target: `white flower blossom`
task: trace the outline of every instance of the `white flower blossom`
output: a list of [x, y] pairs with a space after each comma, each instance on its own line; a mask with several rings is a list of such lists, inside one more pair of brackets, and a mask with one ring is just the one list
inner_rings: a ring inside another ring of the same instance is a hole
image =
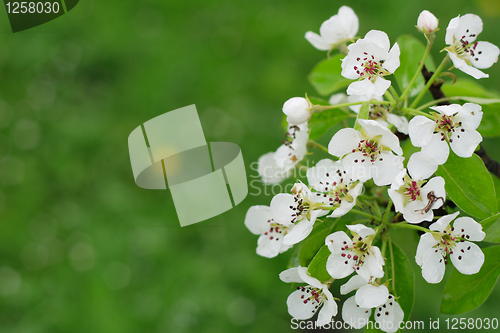
[[318, 318], [316, 322], [318, 326], [323, 326], [329, 323], [333, 317], [337, 314], [338, 308], [333, 296], [329, 290], [329, 286], [310, 276], [307, 272], [307, 268], [298, 266], [284, 271], [280, 273], [280, 279], [285, 282], [290, 283], [304, 283], [309, 284], [305, 287], [299, 287], [288, 297], [287, 302], [288, 310], [290, 315], [295, 318], [301, 320], [309, 319], [319, 310]]
[[428, 181], [419, 177], [413, 177], [413, 170], [409, 169], [409, 176], [405, 169], [395, 177], [390, 189], [388, 189], [388, 193], [394, 204], [395, 210], [402, 213], [405, 220], [410, 223], [418, 223], [424, 221], [432, 221], [434, 216], [433, 210], [441, 207], [446, 199], [445, 182], [442, 177], [434, 177]]
[[362, 133], [352, 128], [345, 128], [338, 131], [332, 138], [328, 146], [329, 153], [342, 159], [343, 166], [344, 170], [349, 170], [351, 177], [356, 180], [358, 179], [363, 182], [373, 177], [375, 184], [379, 186], [389, 185], [397, 174], [403, 169], [402, 158], [402, 150], [399, 144], [399, 139], [388, 129], [373, 120], [364, 120], [362, 119], [358, 121], [363, 129]]
[[425, 10], [420, 13], [420, 14], [417, 20], [417, 27], [419, 31], [423, 33], [428, 34], [435, 32], [438, 28], [439, 21], [438, 20], [432, 13], [426, 10]]
[[355, 271], [365, 279], [367, 280], [371, 277], [381, 278], [384, 274], [383, 268], [384, 261], [379, 248], [371, 245], [374, 237], [375, 231], [372, 229], [360, 224], [346, 226], [351, 231], [352, 237], [349, 237], [344, 231], [338, 231], [326, 237], [325, 242], [331, 253], [326, 264], [326, 269], [331, 276], [336, 279], [340, 279], [348, 276]]
[[313, 196], [316, 196], [316, 201], [324, 203], [325, 206], [329, 206], [337, 208], [328, 217], [337, 217], [342, 216], [349, 212], [351, 208], [355, 206], [357, 196], [361, 193], [363, 186], [361, 182], [352, 180], [350, 173], [343, 169], [341, 161], [335, 162], [329, 159], [322, 159], [314, 167], [307, 169], [307, 177], [309, 186], [314, 190]]
[[429, 229], [437, 233], [428, 232], [421, 236], [417, 249], [416, 256], [416, 262], [422, 269], [422, 277], [429, 283], [439, 283], [443, 278], [445, 271], [448, 255], [456, 269], [463, 274], [471, 275], [478, 272], [484, 262], [484, 255], [479, 246], [469, 241], [480, 241], [484, 239], [485, 234], [482, 230], [482, 226], [470, 217], [461, 217], [456, 219], [452, 227], [449, 223], [458, 216], [459, 212], [444, 216], [431, 225]]
[[305, 34], [305, 38], [316, 48], [327, 52], [341, 43], [351, 40], [355, 37], [359, 27], [359, 22], [358, 18], [352, 9], [347, 6], [342, 6], [339, 10], [337, 14], [328, 19], [327, 21], [323, 22], [320, 28], [320, 35], [310, 31]]
[[299, 125], [288, 125], [287, 140], [279, 147], [276, 152], [270, 152], [261, 156], [258, 161], [258, 172], [261, 177], [263, 183], [268, 184], [277, 184], [290, 177], [294, 167], [299, 162], [304, 158], [307, 152], [307, 143], [309, 136], [307, 122]]
[[256, 252], [260, 255], [269, 258], [274, 257], [290, 248], [292, 246], [283, 244], [283, 239], [290, 229], [290, 225], [277, 224], [272, 217], [269, 206], [258, 205], [250, 207], [246, 215], [244, 223], [253, 234], [260, 235]]
[[428, 178], [436, 171], [438, 166], [445, 163], [449, 155], [449, 150], [448, 143], [457, 156], [466, 158], [471, 156], [478, 145], [482, 140], [481, 134], [476, 130], [480, 123], [482, 118], [481, 106], [473, 103], [466, 103], [462, 106], [458, 104], [430, 107], [439, 113], [433, 114], [435, 121], [423, 116], [415, 116], [409, 123], [409, 134], [412, 144], [416, 147], [422, 147], [422, 151], [416, 153], [411, 156], [408, 163], [408, 167], [418, 171], [420, 178]]
[[362, 328], [367, 324], [373, 308], [375, 308], [375, 320], [379, 323], [382, 330], [388, 332], [396, 332], [400, 323], [404, 318], [404, 314], [400, 306], [396, 301], [394, 296], [390, 295], [386, 286], [375, 284], [365, 279], [358, 275], [355, 275], [345, 284], [341, 286], [341, 294], [345, 295], [353, 290], [357, 289], [356, 294], [345, 301], [342, 308], [342, 317], [344, 321], [352, 327], [358, 329]]
[[291, 230], [284, 236], [283, 244], [288, 245], [296, 244], [306, 238], [312, 230], [317, 217], [325, 215], [330, 211], [317, 208], [323, 206], [322, 202], [317, 202], [311, 191], [302, 183], [296, 183], [292, 189], [292, 194], [284, 193], [277, 194], [271, 201], [270, 208], [272, 216], [276, 222], [283, 225], [290, 226]]
[[299, 125], [304, 123], [310, 119], [312, 112], [311, 106], [307, 99], [300, 97], [293, 97], [285, 102], [283, 106], [283, 111], [287, 116], [287, 122], [292, 125]]
[[495, 63], [497, 62], [500, 50], [496, 45], [488, 42], [475, 42], [478, 34], [482, 32], [483, 26], [483, 22], [479, 16], [472, 14], [467, 14], [463, 16], [457, 16], [450, 21], [446, 32], [445, 41], [448, 46], [446, 49], [455, 67], [467, 74], [472, 76], [477, 79], [490, 77], [489, 75], [479, 70], [491, 67]]
[[[408, 119], [404, 116], [400, 116], [392, 113], [388, 105], [378, 104], [369, 104], [369, 119], [375, 120], [380, 124], [385, 127], [389, 127], [389, 123], [390, 124], [394, 125], [398, 131], [404, 134], [408, 134]], [[351, 95], [347, 98], [349, 103], [359, 102], [366, 101], [373, 99], [380, 101], [383, 101], [383, 97], [374, 95], [370, 99], [365, 96], [357, 95]], [[353, 105], [349, 107], [352, 111], [358, 114], [361, 108], [361, 105]]]
[[378, 30], [371, 30], [363, 38], [348, 46], [348, 54], [342, 61], [342, 76], [353, 80], [362, 79], [361, 81], [357, 81], [350, 84], [347, 90], [347, 95], [362, 95], [369, 99], [373, 96], [382, 96], [392, 83], [382, 77], [391, 74], [399, 67], [400, 63], [399, 59], [400, 51], [399, 47], [396, 42], [390, 50], [390, 42], [386, 33]]

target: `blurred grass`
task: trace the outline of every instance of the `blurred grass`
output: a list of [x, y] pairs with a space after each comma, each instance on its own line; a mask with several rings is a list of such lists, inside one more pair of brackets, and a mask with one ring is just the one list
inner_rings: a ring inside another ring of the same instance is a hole
[[[65, 16], [37, 28], [12, 34], [5, 13], [0, 14], [0, 305], [0, 332], [289, 332], [290, 319], [285, 302], [292, 288], [277, 279], [292, 252], [270, 260], [255, 255], [256, 238], [242, 225], [247, 208], [256, 204], [269, 204], [271, 188], [255, 187], [269, 194], [251, 195], [236, 208], [202, 223], [180, 228], [169, 192], [138, 189], [133, 180], [128, 155], [127, 136], [136, 126], [162, 113], [193, 103], [198, 108], [207, 140], [234, 142], [241, 146], [250, 178], [257, 173], [249, 167], [260, 155], [276, 149], [283, 137], [280, 128], [282, 103], [290, 97], [314, 93], [305, 76], [325, 54], [312, 48], [303, 37], [307, 30], [318, 31], [320, 24], [347, 3], [360, 15], [360, 37], [372, 28], [386, 31], [393, 42], [402, 33], [418, 34], [414, 26], [421, 10], [428, 9], [441, 19], [434, 56], [438, 59], [447, 22], [454, 16], [471, 12], [482, 16], [485, 28], [479, 39], [499, 44], [498, 4], [491, 1], [338, 1], [245, 1], [137, 2], [81, 0], [79, 5]], [[425, 285], [417, 269], [417, 294], [413, 319], [426, 321], [437, 316], [442, 285]], [[486, 304], [465, 316], [498, 317], [498, 286]], [[480, 83], [495, 89], [500, 81], [499, 64], [487, 70], [491, 78]], [[400, 241], [411, 258], [416, 248]], [[488, 141], [494, 156], [497, 139]]]

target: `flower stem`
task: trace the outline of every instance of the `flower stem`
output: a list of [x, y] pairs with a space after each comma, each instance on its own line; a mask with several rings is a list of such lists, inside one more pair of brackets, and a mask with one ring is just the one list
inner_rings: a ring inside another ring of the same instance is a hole
[[416, 109], [410, 108], [402, 108], [401, 111], [405, 112], [406, 114], [415, 115], [413, 116], [421, 115], [419, 116], [424, 116], [432, 120], [434, 120], [434, 118], [430, 114]]
[[428, 229], [417, 225], [406, 223], [408, 222], [402, 222], [398, 223], [388, 224], [392, 227], [398, 228], [402, 228], [413, 229], [422, 231], [427, 232], [432, 232]]
[[425, 94], [429, 89], [429, 87], [433, 84], [435, 80], [440, 74], [450, 59], [449, 55], [447, 54], [441, 63], [427, 83], [419, 94], [414, 100], [410, 106], [411, 109], [414, 109]]
[[[364, 101], [359, 101], [361, 102], [355, 102], [338, 104], [334, 105], [313, 105], [312, 108], [314, 113], [319, 113], [324, 111], [329, 110], [346, 107], [356, 105], [360, 105], [364, 103]], [[380, 101], [373, 99], [368, 102], [371, 104], [379, 104], [390, 105], [391, 103], [392, 102], [384, 101]]]
[[381, 219], [369, 213], [367, 213], [363, 211], [355, 209], [351, 209], [350, 212], [367, 217], [373, 220], [380, 221]]
[[389, 200], [388, 204], [387, 205], [386, 209], [384, 213], [382, 222], [385, 224], [387, 224], [389, 213], [392, 207], [393, 202], [391, 201], [393, 200]]
[[424, 66], [426, 59], [429, 53], [433, 43], [428, 41], [423, 57], [420, 62], [416, 72], [406, 88], [403, 92], [399, 99], [401, 101], [405, 99], [409, 93], [411, 88], [420, 74], [421, 74], [422, 67]]
[[397, 92], [393, 86], [392, 83], [390, 87], [389, 85], [389, 89], [393, 96], [396, 100], [400, 100], [400, 98]]
[[317, 148], [327, 153], [329, 153], [328, 148], [324, 146], [313, 140], [309, 139], [307, 143], [308, 146], [313, 148]]

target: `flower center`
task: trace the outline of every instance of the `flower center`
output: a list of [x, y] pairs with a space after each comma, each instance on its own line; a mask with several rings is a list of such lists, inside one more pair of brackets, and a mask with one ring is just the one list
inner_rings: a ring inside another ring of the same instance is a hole
[[[435, 131], [436, 133], [440, 133], [441, 137], [441, 141], [448, 140], [450, 143], [454, 141], [451, 138], [451, 134], [456, 131], [460, 129], [461, 132], [464, 132], [465, 130], [459, 128], [462, 126], [462, 122], [454, 122], [454, 115], [450, 116], [444, 115], [440, 115], [435, 119], [436, 124]], [[458, 134], [456, 138], [461, 138]]]
[[420, 194], [420, 187], [417, 183], [416, 181], [410, 181], [412, 182], [406, 185], [406, 190], [405, 195], [409, 197], [413, 201], [417, 200], [422, 200]]
[[270, 229], [266, 232], [265, 231], [264, 235], [268, 236], [270, 240], [274, 240], [278, 241], [279, 240], [281, 235], [285, 236], [288, 232], [289, 228], [283, 225], [279, 224], [275, 222], [272, 219], [267, 221], [269, 224]]
[[[375, 162], [376, 157], [377, 159], [378, 154], [382, 152], [381, 146], [379, 144], [376, 140], [371, 139], [369, 140], [361, 140], [358, 145], [358, 148], [352, 150], [353, 153], [357, 151], [363, 152], [363, 156], [369, 158], [372, 163]], [[360, 161], [363, 163], [365, 161], [364, 159]], [[357, 160], [354, 161], [357, 163]]]
[[387, 119], [387, 113], [389, 113], [388, 107], [384, 105], [372, 105], [371, 103], [369, 113], [369, 119], [376, 120], [378, 119], [385, 120]]
[[[353, 241], [351, 245], [348, 245], [346, 241], [341, 249], [343, 251], [348, 251], [348, 253], [345, 252], [341, 253], [341, 256], [348, 259], [352, 259], [354, 261], [354, 265], [353, 270], [359, 270], [360, 266], [362, 266], [365, 261], [365, 256], [369, 255], [369, 251], [370, 245], [366, 243], [362, 237], [352, 238]], [[344, 262], [347, 264], [349, 261]]]
[[384, 62], [384, 60], [376, 61], [374, 56], [370, 55], [366, 52], [364, 52], [364, 58], [358, 57], [356, 60], [361, 63], [359, 66], [355, 66], [353, 67], [357, 74], [362, 78], [367, 78], [373, 82], [378, 76], [382, 76], [391, 74], [381, 66]]
[[473, 43], [469, 43], [468, 38], [472, 38], [476, 37], [476, 34], [469, 34], [469, 29], [466, 30], [466, 35], [461, 36], [460, 40], [455, 40], [453, 45], [449, 47], [450, 51], [455, 53], [458, 57], [469, 62], [468, 59], [469, 56], [473, 58], [476, 56], [475, 53], [478, 42]]
[[[303, 299], [303, 303], [306, 304], [310, 302], [314, 304], [316, 304], [315, 309], [316, 309], [323, 303], [325, 298], [326, 298], [322, 290], [320, 289], [309, 286], [305, 287], [297, 287], [297, 289], [307, 294], [305, 295], [301, 295], [301, 299]], [[307, 295], [308, 293], [311, 296], [307, 297]]]
[[[435, 247], [436, 248], [435, 252], [439, 251], [444, 258], [446, 265], [447, 263], [447, 257], [449, 254], [453, 254], [453, 249], [457, 243], [466, 241], [466, 240], [470, 239], [470, 235], [467, 234], [464, 229], [458, 230], [456, 232], [454, 227], [447, 226], [445, 230], [441, 234], [439, 242]], [[457, 256], [458, 260], [462, 260], [462, 255], [460, 254]], [[461, 249], [460, 252], [465, 253], [464, 249]], [[470, 251], [470, 246], [466, 249]]]
[[294, 198], [295, 206], [290, 206], [289, 208], [295, 212], [292, 215], [293, 219], [292, 219], [291, 223], [294, 223], [301, 220], [305, 217], [306, 217], [308, 213], [310, 210], [310, 203], [306, 200], [294, 194]]

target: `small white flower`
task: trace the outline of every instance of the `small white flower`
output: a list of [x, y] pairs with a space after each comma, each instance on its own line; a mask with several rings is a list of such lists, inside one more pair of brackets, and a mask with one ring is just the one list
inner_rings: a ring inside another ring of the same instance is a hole
[[365, 120], [361, 119], [359, 122], [363, 129], [363, 133], [351, 128], [345, 128], [338, 131], [332, 138], [328, 146], [329, 153], [342, 159], [343, 166], [344, 170], [348, 170], [352, 178], [363, 182], [373, 177], [375, 184], [379, 186], [389, 185], [397, 174], [403, 169], [402, 159], [402, 150], [399, 144], [399, 139], [388, 129], [373, 120]]
[[343, 6], [339, 9], [338, 14], [333, 16], [322, 24], [320, 28], [320, 35], [310, 31], [305, 34], [305, 38], [316, 48], [324, 51], [328, 51], [335, 47], [339, 44], [353, 39], [355, 37], [359, 27], [359, 23], [358, 18], [352, 9], [347, 6]]
[[457, 104], [430, 107], [439, 113], [434, 114], [435, 121], [423, 116], [416, 116], [409, 123], [409, 134], [412, 144], [416, 147], [422, 147], [422, 151], [412, 155], [408, 163], [408, 167], [412, 166], [415, 170], [420, 169], [420, 177], [425, 178], [430, 176], [437, 170], [437, 166], [445, 163], [449, 155], [448, 141], [451, 148], [457, 156], [466, 158], [471, 156], [478, 145], [482, 140], [481, 134], [476, 130], [480, 123], [482, 118], [481, 106], [473, 103], [467, 103], [462, 106]]
[[288, 245], [296, 244], [306, 238], [312, 230], [317, 217], [325, 215], [330, 211], [318, 209], [324, 204], [316, 201], [310, 190], [302, 183], [296, 183], [292, 189], [293, 194], [283, 193], [277, 194], [271, 201], [270, 208], [272, 216], [276, 222], [283, 225], [290, 226], [291, 230], [284, 236], [283, 244]]
[[342, 216], [349, 212], [351, 208], [355, 206], [357, 196], [361, 193], [363, 186], [361, 182], [352, 180], [350, 173], [343, 169], [341, 161], [335, 162], [329, 159], [323, 159], [317, 163], [314, 167], [308, 169], [307, 174], [308, 184], [314, 189], [313, 196], [316, 196], [316, 201], [321, 202], [326, 206], [337, 207], [328, 217], [337, 217]]
[[[446, 194], [444, 186], [446, 181], [441, 177], [434, 177], [428, 181], [419, 177], [410, 177], [404, 169], [402, 172], [397, 175], [392, 183], [391, 188], [387, 191], [394, 204], [396, 211], [402, 213], [405, 220], [410, 223], [418, 223], [424, 221], [432, 221], [434, 216], [433, 210], [441, 207], [446, 199]], [[409, 169], [410, 176], [414, 174], [412, 169]]]
[[432, 13], [426, 10], [425, 10], [420, 13], [420, 14], [417, 20], [417, 27], [419, 31], [423, 33], [428, 34], [435, 32], [438, 28], [439, 21], [438, 20]]
[[450, 45], [446, 49], [455, 67], [467, 74], [472, 76], [477, 79], [490, 77], [489, 75], [479, 70], [491, 67], [495, 63], [497, 62], [500, 50], [496, 45], [488, 42], [475, 42], [477, 35], [483, 30], [483, 22], [479, 16], [472, 14], [467, 14], [462, 17], [458, 16], [452, 19], [449, 23], [446, 34], [445, 39], [446, 44]]
[[445, 267], [448, 255], [456, 269], [463, 274], [471, 275], [478, 272], [484, 262], [484, 255], [479, 246], [469, 241], [480, 241], [484, 239], [485, 234], [482, 230], [482, 226], [470, 217], [461, 217], [455, 220], [453, 226], [450, 226], [450, 222], [458, 216], [459, 212], [444, 216], [431, 225], [429, 229], [438, 233], [428, 232], [421, 236], [417, 249], [416, 256], [416, 262], [422, 269], [422, 277], [429, 283], [439, 283], [443, 278], [445, 271]]
[[355, 275], [347, 283], [341, 286], [341, 294], [346, 294], [353, 290], [358, 289], [355, 295], [347, 299], [344, 303], [342, 309], [342, 317], [344, 321], [352, 327], [358, 329], [362, 328], [366, 325], [371, 314], [371, 309], [375, 307], [375, 320], [379, 323], [382, 330], [388, 332], [396, 332], [400, 323], [404, 317], [404, 313], [392, 294], [391, 296], [386, 286], [374, 284], [364, 279], [360, 275]]
[[[369, 119], [375, 120], [380, 124], [385, 127], [389, 127], [389, 124], [393, 124], [399, 132], [404, 134], [408, 134], [408, 119], [404, 116], [399, 116], [395, 114], [391, 113], [390, 107], [388, 105], [378, 104], [369, 104]], [[351, 103], [357, 102], [366, 101], [373, 99], [380, 101], [383, 101], [383, 97], [374, 95], [369, 99], [365, 96], [355, 95], [349, 95], [348, 98], [348, 102]], [[358, 114], [361, 108], [361, 105], [353, 105], [349, 107], [352, 111]]]
[[323, 283], [307, 274], [307, 268], [298, 266], [284, 271], [280, 273], [280, 279], [285, 282], [290, 283], [304, 283], [309, 284], [305, 287], [299, 287], [288, 297], [287, 302], [288, 310], [290, 315], [295, 318], [301, 320], [309, 319], [321, 308], [316, 322], [318, 326], [323, 326], [329, 323], [333, 317], [337, 314], [338, 308], [333, 296], [329, 290], [328, 285]]
[[382, 96], [392, 83], [382, 77], [391, 74], [399, 67], [400, 63], [399, 59], [400, 51], [399, 47], [397, 43], [389, 50], [390, 46], [389, 38], [385, 32], [372, 30], [367, 33], [363, 39], [359, 39], [356, 43], [348, 45], [348, 55], [342, 61], [342, 70], [341, 74], [346, 78], [354, 80], [359, 79], [363, 80], [351, 83], [347, 90], [347, 95], [362, 95], [369, 99], [373, 96]]
[[269, 206], [266, 206], [259, 205], [250, 207], [246, 215], [244, 223], [253, 234], [260, 235], [256, 252], [260, 255], [269, 258], [274, 257], [290, 248], [291, 246], [283, 244], [283, 239], [290, 229], [290, 226], [283, 225], [275, 222], [272, 217]]
[[283, 111], [287, 116], [287, 122], [292, 125], [299, 125], [304, 123], [310, 119], [312, 112], [311, 106], [307, 99], [300, 97], [293, 97], [285, 102], [283, 106]]
[[258, 172], [261, 177], [263, 183], [268, 184], [277, 184], [291, 176], [292, 170], [298, 162], [300, 162], [305, 156], [307, 152], [307, 143], [309, 136], [307, 122], [299, 125], [288, 125], [287, 139], [284, 144], [279, 147], [276, 152], [270, 152], [261, 156], [258, 161]]
[[327, 261], [326, 268], [329, 274], [336, 279], [340, 279], [348, 276], [355, 271], [367, 281], [370, 277], [374, 277], [378, 278], [383, 277], [384, 273], [383, 269], [384, 261], [379, 248], [371, 245], [373, 240], [374, 230], [358, 223], [357, 225], [347, 225], [347, 228], [351, 231], [352, 237], [349, 237], [345, 232], [341, 231], [336, 232], [326, 237], [325, 242], [331, 253]]

